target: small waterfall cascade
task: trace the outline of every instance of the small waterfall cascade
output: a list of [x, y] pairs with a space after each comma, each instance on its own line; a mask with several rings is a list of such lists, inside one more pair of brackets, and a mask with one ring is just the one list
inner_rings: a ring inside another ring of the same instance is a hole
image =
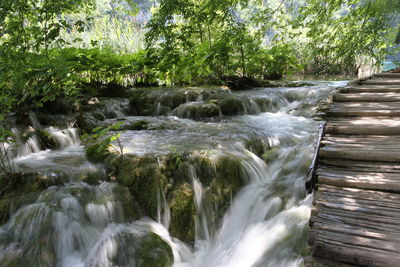
[[69, 128], [62, 130], [59, 129], [54, 127], [48, 127], [46, 129], [51, 137], [53, 138], [59, 148], [65, 148], [72, 145], [79, 145], [80, 143], [80, 139], [77, 128]]
[[[27, 129], [12, 129], [18, 145], [15, 154], [16, 164], [21, 171], [40, 173], [48, 184], [45, 188], [22, 194], [11, 203], [7, 220], [0, 226], [0, 266], [37, 266], [80, 267], [99, 266], [103, 267], [124, 266], [227, 267], [300, 267], [306, 254], [307, 228], [312, 198], [305, 193], [304, 179], [312, 157], [319, 121], [314, 117], [316, 104], [342, 83], [322, 83], [302, 88], [257, 89], [231, 93], [242, 102], [243, 113], [227, 116], [217, 112], [211, 121], [176, 117], [177, 111], [164, 115], [161, 102], [155, 102], [149, 112], [165, 116], [139, 116], [131, 118], [124, 116], [125, 105], [117, 104], [121, 111], [117, 116], [128, 122], [145, 121], [150, 128], [123, 131], [120, 138], [126, 156], [131, 164], [138, 164], [135, 170], [126, 165], [129, 175], [117, 178], [115, 172], [107, 176], [104, 165], [89, 162], [80, 143], [78, 128], [42, 127], [33, 114], [29, 116], [32, 126]], [[177, 186], [184, 188], [183, 193], [191, 197], [187, 203], [194, 223], [192, 240], [177, 237], [171, 229], [177, 217]], [[184, 107], [190, 108], [205, 101], [207, 95], [193, 97], [186, 94]], [[44, 137], [54, 142], [54, 147], [47, 149], [41, 142]], [[154, 208], [153, 219], [142, 215]], [[152, 194], [147, 202], [140, 198], [147, 193]], [[161, 187], [155, 182], [154, 177], [162, 177]], [[140, 174], [147, 179], [141, 184], [138, 178]], [[51, 184], [47, 177], [56, 177]]]
[[[14, 128], [12, 130], [15, 140], [16, 151], [17, 157], [22, 157], [26, 156], [30, 154], [39, 152], [41, 149], [40, 143], [38, 138], [34, 132], [34, 128], [30, 127], [29, 126], [28, 131], [24, 132], [20, 129]], [[26, 140], [23, 140], [24, 136]]]

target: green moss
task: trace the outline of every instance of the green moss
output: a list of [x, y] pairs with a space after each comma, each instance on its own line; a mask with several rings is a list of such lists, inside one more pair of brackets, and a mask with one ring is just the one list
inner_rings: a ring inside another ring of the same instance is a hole
[[176, 116], [184, 118], [188, 118], [197, 120], [200, 119], [206, 118], [215, 117], [219, 116], [221, 112], [219, 107], [216, 105], [212, 103], [187, 103], [189, 104], [184, 104], [180, 106], [173, 111]]
[[229, 93], [219, 93], [217, 94], [211, 95], [208, 101], [213, 104], [217, 105], [220, 109], [223, 115], [228, 115], [226, 116], [235, 115], [239, 115], [244, 114], [245, 109], [240, 99], [236, 98], [236, 97]]
[[45, 147], [49, 149], [53, 149], [56, 148], [56, 141], [54, 138], [48, 131], [44, 130], [36, 130], [37, 136], [38, 134], [39, 139], [44, 146]]
[[195, 230], [195, 222], [194, 218], [196, 213], [194, 202], [194, 193], [191, 187], [188, 183], [184, 183], [175, 190], [172, 194], [172, 200], [170, 204], [171, 216], [170, 233], [181, 240], [186, 241], [190, 241], [194, 240]]
[[95, 144], [90, 144], [86, 145], [85, 153], [87, 158], [89, 161], [98, 162], [102, 162], [106, 157], [110, 155], [110, 152], [107, 150], [99, 150], [99, 148], [101, 144], [97, 143], [93, 143]]
[[144, 130], [148, 129], [149, 125], [149, 122], [144, 120], [139, 120], [125, 126], [124, 125], [124, 129], [129, 130]]
[[118, 196], [118, 199], [123, 207], [123, 209], [126, 220], [131, 221], [138, 219], [142, 216], [143, 216], [140, 210], [140, 209], [132, 196], [129, 190], [126, 186], [118, 185], [113, 189], [114, 194]]
[[247, 149], [255, 154], [260, 157], [263, 155], [269, 146], [265, 144], [262, 140], [256, 137], [251, 137], [253, 138], [248, 139], [245, 141], [245, 145]]
[[131, 194], [141, 211], [143, 215], [156, 219], [157, 217], [157, 208], [160, 191], [165, 192], [166, 190], [167, 178], [161, 173], [157, 158], [149, 156], [140, 157], [131, 155], [126, 155], [123, 157], [115, 157], [106, 160], [108, 166], [113, 172], [116, 178], [116, 181], [128, 187]]
[[106, 117], [103, 113], [99, 112], [95, 112], [92, 114], [94, 118], [100, 121], [104, 121], [106, 118]]
[[274, 160], [278, 157], [277, 153], [277, 149], [278, 148], [274, 147], [264, 153], [262, 156], [262, 159], [267, 163], [269, 163]]
[[33, 203], [36, 199], [41, 191], [45, 189], [50, 186], [60, 184], [61, 182], [39, 174], [35, 173], [13, 173], [15, 174], [3, 175], [0, 179], [0, 225], [5, 223], [16, 210], [23, 205]]
[[169, 245], [158, 236], [154, 233], [150, 233], [143, 238], [142, 238], [140, 243], [138, 247], [135, 252], [135, 260], [136, 258], [135, 266], [140, 267], [167, 267], [172, 266], [173, 262], [173, 255], [172, 250]]

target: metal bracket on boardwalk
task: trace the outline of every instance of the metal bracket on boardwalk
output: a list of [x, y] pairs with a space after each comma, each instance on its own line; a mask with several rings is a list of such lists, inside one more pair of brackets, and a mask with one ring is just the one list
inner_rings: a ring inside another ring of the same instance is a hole
[[319, 127], [319, 130], [318, 139], [315, 146], [314, 155], [310, 166], [306, 176], [306, 186], [305, 184], [308, 194], [312, 193], [313, 190], [316, 183], [317, 178], [316, 175], [316, 171], [318, 164], [318, 156], [321, 145], [322, 139], [324, 136], [325, 132], [326, 122], [322, 122]]

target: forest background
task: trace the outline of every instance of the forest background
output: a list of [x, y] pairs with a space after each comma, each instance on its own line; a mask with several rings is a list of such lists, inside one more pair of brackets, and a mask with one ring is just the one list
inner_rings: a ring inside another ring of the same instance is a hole
[[9, 114], [34, 107], [40, 107], [61, 97], [68, 98], [72, 104], [83, 94], [96, 94], [97, 89], [105, 85], [112, 88], [126, 87], [190, 85], [212, 84], [223, 85], [233, 77], [244, 77], [256, 80], [280, 79], [289, 75], [355, 75], [362, 64], [369, 62], [379, 65], [388, 55], [396, 53], [398, 49], [393, 46], [399, 23], [400, 0], [159, 0], [2, 0], [0, 6], [0, 142], [5, 141], [10, 135], [5, 122]]

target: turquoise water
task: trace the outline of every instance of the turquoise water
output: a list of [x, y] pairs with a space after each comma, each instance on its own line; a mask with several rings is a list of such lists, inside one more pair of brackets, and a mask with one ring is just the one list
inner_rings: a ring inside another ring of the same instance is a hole
[[389, 71], [399, 67], [398, 65], [391, 61], [385, 61], [384, 63], [383, 61], [382, 71]]

